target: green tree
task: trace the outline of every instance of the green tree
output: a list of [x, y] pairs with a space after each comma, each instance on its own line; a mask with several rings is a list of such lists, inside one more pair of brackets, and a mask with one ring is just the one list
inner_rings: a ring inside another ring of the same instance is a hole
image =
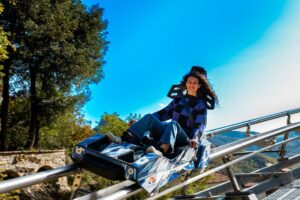
[[129, 128], [129, 126], [126, 122], [119, 118], [119, 114], [117, 113], [110, 114], [106, 113], [103, 115], [102, 115], [100, 120], [95, 130], [97, 132], [104, 134], [108, 132], [111, 132], [115, 134], [116, 135], [121, 136], [123, 132]]
[[29, 120], [28, 116], [29, 114], [29, 110], [28, 110], [30, 103], [28, 99], [25, 95], [21, 93], [17, 93], [10, 97], [9, 105], [10, 111], [8, 116], [7, 129], [7, 138], [6, 142], [7, 150], [23, 150], [27, 137]]
[[[30, 120], [28, 130], [28, 139], [25, 147], [30, 148], [37, 145], [41, 128], [51, 125], [57, 117], [68, 110], [79, 110], [89, 97], [89, 84], [99, 82], [103, 76], [102, 72], [103, 58], [107, 48], [106, 33], [105, 31], [107, 22], [102, 19], [103, 11], [100, 7], [94, 6], [88, 9], [82, 5], [81, 1], [77, 0], [72, 1], [66, 0], [57, 1], [47, 0], [36, 1], [32, 0], [24, 1], [18, 0], [14, 7], [10, 6], [9, 12], [5, 13], [1, 20], [7, 24], [8, 31], [15, 32], [11, 36], [13, 42], [17, 44], [17, 51], [13, 59], [13, 78], [11, 79], [15, 87], [14, 91], [18, 92], [22, 89], [27, 95], [29, 102], [29, 115]], [[9, 6], [9, 0], [4, 1]]]
[[[0, 148], [2, 150], [6, 150], [7, 146], [6, 144], [7, 136], [7, 124], [8, 120], [9, 94], [9, 84], [11, 69], [12, 62], [15, 49], [9, 40], [8, 36], [12, 34], [7, 34], [6, 27], [10, 26], [14, 31], [16, 23], [14, 20], [13, 15], [11, 11], [10, 6], [14, 6], [14, 1], [10, 2], [3, 2], [4, 4], [1, 3], [0, 7], [1, 17], [1, 23], [0, 32], [0, 68], [2, 72], [0, 76], [2, 80], [1, 84], [1, 93], [2, 97], [1, 106], [1, 110], [0, 114], [1, 118], [1, 122], [0, 141], [1, 139]], [[12, 18], [12, 23], [7, 23], [5, 22], [4, 18]]]
[[[7, 46], [11, 45], [10, 41], [8, 39], [7, 34], [4, 30], [2, 26], [0, 26], [0, 60], [1, 64], [4, 60], [8, 59], [8, 55]], [[2, 3], [0, 3], [0, 14], [4, 11], [4, 7]], [[3, 66], [3, 65], [0, 64], [0, 70], [2, 70]]]
[[96, 133], [90, 126], [89, 122], [85, 121], [83, 117], [80, 113], [66, 112], [66, 113], [58, 117], [55, 121], [51, 126], [43, 127], [41, 130], [41, 137], [40, 142], [38, 146], [39, 149], [60, 149], [64, 148], [70, 150], [78, 143], [86, 138]]
[[142, 117], [142, 115], [141, 114], [133, 113], [135, 114], [131, 113], [130, 114], [128, 117], [127, 116], [125, 120], [128, 122], [133, 121], [131, 120], [136, 121], [137, 121], [141, 119]]

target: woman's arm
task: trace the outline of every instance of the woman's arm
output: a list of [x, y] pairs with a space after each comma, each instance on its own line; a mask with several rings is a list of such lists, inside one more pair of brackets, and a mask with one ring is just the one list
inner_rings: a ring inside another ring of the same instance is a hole
[[197, 107], [196, 107], [194, 112], [196, 116], [195, 116], [194, 120], [193, 129], [193, 139], [198, 142], [205, 129], [206, 125], [207, 115], [207, 111], [206, 106], [204, 101], [201, 101]]
[[160, 110], [152, 114], [156, 117], [161, 121], [165, 121], [172, 118], [172, 114], [174, 107], [175, 103], [174, 101], [176, 100], [174, 100], [170, 102], [167, 106]]

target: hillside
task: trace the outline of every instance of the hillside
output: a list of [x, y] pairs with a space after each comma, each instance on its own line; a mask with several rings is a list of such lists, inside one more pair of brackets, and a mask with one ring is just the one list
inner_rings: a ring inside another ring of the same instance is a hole
[[[246, 137], [245, 133], [244, 132], [236, 131], [228, 131], [230, 132], [225, 132], [227, 133], [217, 135], [212, 138], [208, 138], [208, 139], [212, 144], [213, 147], [221, 146], [222, 145], [236, 141]], [[287, 144], [287, 149], [286, 147], [287, 152], [287, 156], [292, 156], [300, 153], [300, 140], [297, 140]], [[248, 147], [244, 150], [251, 151], [259, 149], [260, 149], [260, 147], [256, 145], [254, 145], [249, 147]], [[290, 138], [300, 136], [300, 134], [296, 132], [292, 131], [291, 130], [289, 137]], [[282, 141], [284, 136], [282, 135], [276, 137], [276, 142], [278, 142]], [[268, 154], [268, 156], [275, 157], [277, 157], [277, 154], [273, 153], [274, 154]], [[252, 135], [260, 134], [258, 132], [251, 132]]]
[[[234, 172], [238, 173], [243, 172], [245, 173], [253, 171], [266, 166], [267, 163], [274, 163], [275, 161], [276, 154], [273, 153], [272, 155], [268, 154], [259, 154], [241, 162], [237, 164], [233, 167]], [[211, 138], [209, 138], [209, 140], [212, 144], [213, 148], [219, 146], [239, 140], [246, 137], [245, 133], [244, 132], [236, 131], [230, 131], [223, 134], [216, 135], [215, 137]], [[255, 145], [248, 147], [240, 151], [251, 151], [259, 149], [260, 147], [256, 145]], [[220, 159], [217, 159], [211, 162], [212, 166], [219, 165], [224, 162]], [[259, 134], [256, 132], [251, 132], [251, 134]]]

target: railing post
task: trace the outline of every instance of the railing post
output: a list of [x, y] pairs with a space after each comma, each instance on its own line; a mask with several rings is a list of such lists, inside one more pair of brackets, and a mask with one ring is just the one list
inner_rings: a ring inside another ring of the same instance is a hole
[[245, 126], [247, 127], [246, 132], [246, 136], [249, 137], [250, 137], [251, 133], [251, 129], [249, 128], [251, 128], [249, 123]]
[[289, 112], [287, 115], [287, 124], [291, 124], [291, 114]]
[[[235, 192], [239, 192], [240, 190], [240, 188], [236, 178], [233, 172], [231, 167], [226, 167], [226, 170], [231, 182], [233, 188]], [[223, 157], [223, 160], [224, 164], [230, 161], [229, 157], [228, 156], [224, 156], [226, 157]]]
[[[281, 161], [281, 160], [285, 160], [286, 148], [286, 143], [285, 143], [281, 146], [278, 160]], [[287, 125], [290, 124], [291, 124], [291, 115], [289, 112], [287, 115]], [[287, 140], [289, 137], [289, 132], [288, 132], [284, 134], [284, 139], [282, 140]]]

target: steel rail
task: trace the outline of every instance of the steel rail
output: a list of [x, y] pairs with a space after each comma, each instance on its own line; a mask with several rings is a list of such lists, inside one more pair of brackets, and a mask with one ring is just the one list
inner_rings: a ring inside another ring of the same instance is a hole
[[[287, 168], [294, 168], [294, 166], [297, 166], [300, 161], [300, 154], [298, 154], [287, 159], [276, 163], [269, 166], [264, 167], [249, 173], [249, 175], [257, 173], [270, 173], [278, 171], [280, 171], [280, 169]], [[204, 190], [198, 192], [192, 195], [199, 197], [212, 196], [218, 195], [222, 193], [228, 192], [233, 190], [232, 187], [232, 185], [230, 181], [225, 181], [227, 182], [221, 183], [219, 184]]]
[[[1, 182], [0, 185], [0, 193], [8, 192], [15, 189], [27, 187], [36, 184], [52, 180], [75, 173], [80, 168], [75, 164], [66, 166], [46, 171], [24, 176]], [[205, 132], [208, 136], [212, 136], [228, 131], [240, 128], [247, 127], [251, 125], [263, 122], [282, 117], [287, 116], [289, 117], [293, 114], [300, 113], [300, 108], [289, 110], [286, 111], [258, 118], [230, 125], [215, 129], [210, 130]], [[236, 151], [236, 149], [232, 148], [230, 150], [226, 149], [213, 153], [210, 158], [211, 159], [225, 155], [231, 152]], [[261, 138], [253, 138], [252, 142], [246, 144], [238, 145], [237, 149], [241, 149], [251, 144], [255, 141], [264, 140]], [[272, 137], [272, 133], [266, 136], [264, 135], [266, 139]], [[290, 130], [292, 128], [286, 128], [286, 131]], [[128, 190], [127, 194], [131, 194], [130, 190]], [[289, 127], [293, 127], [293, 123]], [[274, 137], [277, 133], [273, 135]]]
[[222, 127], [206, 131], [205, 130], [205, 134], [209, 137], [213, 137], [215, 135], [225, 132], [237, 129], [246, 127], [252, 125], [268, 121], [286, 116], [289, 116], [293, 114], [300, 113], [300, 108], [295, 108], [297, 109], [293, 109], [277, 113], [261, 117], [245, 121]]
[[188, 185], [204, 177], [221, 170], [233, 165], [241, 161], [249, 158], [268, 149], [296, 140], [300, 139], [300, 136], [298, 136], [275, 144], [267, 147], [265, 147], [249, 154], [238, 158], [232, 161], [226, 163], [222, 165], [205, 172], [202, 173], [183, 182], [177, 185], [167, 189], [157, 194], [156, 194], [146, 200], [153, 200], [160, 197], [165, 195], [171, 192]]
[[[74, 199], [72, 200], [100, 200], [98, 199], [105, 200], [119, 200], [124, 199], [130, 196], [132, 196], [142, 191], [143, 190], [138, 184], [134, 184], [134, 185], [129, 186], [122, 189], [114, 192], [110, 192], [109, 194], [105, 195], [101, 194], [103, 193], [102, 190], [85, 195]], [[108, 187], [107, 189], [109, 189]]]
[[269, 190], [275, 187], [276, 186], [278, 187], [286, 185], [293, 182], [295, 180], [299, 179], [300, 177], [300, 168], [295, 168], [297, 169], [288, 170], [290, 171], [285, 172], [285, 174], [274, 176], [270, 179], [268, 179], [258, 184], [244, 190], [243, 191], [243, 192], [247, 192], [248, 191], [257, 194], [259, 194]]
[[[140, 192], [142, 190], [136, 183], [132, 181], [127, 180], [122, 182], [121, 182], [111, 186], [89, 194], [73, 199], [74, 200], [82, 200], [101, 199], [109, 199], [107, 200], [114, 199], [118, 199], [124, 197], [122, 196], [127, 194], [129, 188], [134, 188], [130, 190], [135, 190], [136, 193]], [[117, 191], [122, 191], [120, 190], [124, 191], [121, 193]]]
[[[220, 149], [219, 151], [211, 153], [209, 159], [212, 160], [234, 152], [238, 150], [242, 149], [255, 144], [257, 141], [276, 136], [300, 127], [300, 122], [298, 123], [290, 124], [286, 126], [267, 132], [264, 134], [256, 135], [249, 138], [241, 143], [237, 142], [232, 146], [232, 143], [228, 144], [230, 148]], [[254, 155], [274, 147], [279, 146], [286, 143], [300, 138], [300, 136], [298, 137], [289, 139], [272, 145], [248, 154], [237, 159], [229, 162], [218, 167], [203, 173], [188, 180], [184, 182], [179, 185], [169, 188], [149, 198], [149, 199], [153, 199], [158, 198], [167, 194], [168, 193], [185, 186], [189, 184], [215, 172], [225, 168], [250, 157]], [[115, 200], [129, 197], [135, 194], [141, 190], [141, 188], [136, 189], [137, 185], [128, 186], [120, 190], [115, 192], [109, 196], [109, 199], [113, 199]], [[85, 200], [90, 198], [93, 199], [99, 199], [108, 199], [96, 193], [101, 194], [101, 189], [100, 191], [89, 194], [75, 200]]]
[[41, 172], [12, 179], [4, 181], [0, 183], [0, 193], [3, 193], [8, 192], [13, 190], [30, 186], [36, 184], [49, 181], [54, 180], [58, 178], [72, 174], [79, 170], [79, 166], [75, 164], [71, 164], [73, 165], [68, 165], [66, 166], [53, 169]]
[[297, 128], [300, 127], [300, 122], [296, 123], [295, 123], [287, 125], [283, 127], [278, 128], [274, 130], [263, 133], [249, 137], [230, 143], [221, 146], [213, 149], [211, 154], [210, 155], [210, 159], [214, 160], [213, 159], [224, 156], [228, 154], [232, 153], [245, 148], [249, 146], [253, 145], [260, 141], [280, 135]]

